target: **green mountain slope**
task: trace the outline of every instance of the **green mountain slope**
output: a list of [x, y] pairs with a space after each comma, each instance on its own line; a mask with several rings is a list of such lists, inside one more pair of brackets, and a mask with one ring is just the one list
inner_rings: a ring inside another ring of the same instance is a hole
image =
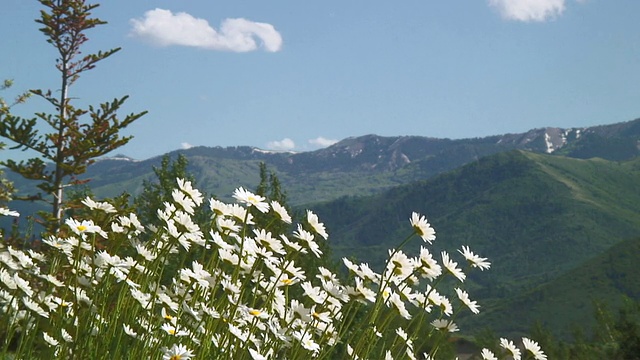
[[[471, 274], [469, 281], [473, 298], [480, 300], [484, 310], [496, 309], [491, 315], [501, 314], [491, 324], [496, 329], [507, 332], [527, 330], [530, 326], [529, 320], [540, 317], [547, 322], [557, 310], [543, 302], [534, 306], [526, 302], [514, 303], [513, 308], [496, 308], [507, 299], [517, 299], [522, 294], [530, 294], [542, 285], [570, 272], [624, 240], [640, 236], [640, 193], [637, 189], [640, 179], [640, 160], [615, 162], [598, 159], [584, 160], [537, 154], [521, 151], [513, 151], [484, 158], [457, 170], [426, 181], [396, 188], [374, 197], [344, 198], [313, 207], [328, 227], [333, 251], [338, 256], [350, 256], [379, 266], [387, 249], [399, 243], [410, 231], [408, 219], [413, 210], [426, 215], [437, 231], [436, 249], [454, 250], [466, 244], [474, 251], [490, 259], [493, 264], [489, 272]], [[556, 317], [567, 329], [572, 320], [592, 316], [586, 305], [570, 317]], [[571, 303], [560, 288], [541, 293], [556, 298], [559, 303]], [[413, 244], [416, 249], [421, 244], [418, 238]]]
[[430, 180], [392, 189], [380, 195], [364, 198], [344, 198], [313, 207], [325, 220], [333, 235], [335, 252], [346, 255], [357, 255], [364, 260], [374, 262], [380, 260], [372, 253], [368, 253], [361, 248], [388, 248], [404, 236], [409, 229], [407, 220], [413, 210], [426, 214], [438, 233], [438, 246], [449, 249], [465, 244], [493, 259], [498, 272], [511, 274], [510, 282], [540, 282], [604, 251], [617, 242], [639, 234], [640, 193], [636, 189], [640, 176], [637, 160], [624, 163], [613, 162], [597, 159], [583, 160], [515, 151], [491, 156]]
[[596, 324], [595, 315], [595, 303], [605, 304], [611, 310], [621, 306], [624, 296], [635, 299], [640, 299], [640, 274], [637, 270], [640, 253], [640, 236], [617, 244], [607, 251], [585, 262], [581, 265], [549, 282], [505, 302], [487, 308], [478, 316], [470, 320], [469, 327], [486, 326], [494, 328], [502, 328], [514, 333], [526, 333], [533, 322], [538, 321], [558, 336], [569, 338], [574, 327], [578, 327], [588, 333]]

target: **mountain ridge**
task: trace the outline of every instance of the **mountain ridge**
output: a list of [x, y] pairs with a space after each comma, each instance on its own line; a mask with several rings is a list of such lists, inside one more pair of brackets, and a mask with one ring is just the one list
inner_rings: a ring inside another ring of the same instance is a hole
[[[486, 142], [500, 144], [534, 152], [542, 152], [551, 153], [569, 148], [584, 135], [594, 135], [607, 138], [616, 137], [636, 137], [640, 132], [640, 118], [633, 120], [604, 125], [599, 125], [587, 127], [573, 127], [569, 128], [549, 127], [535, 128], [522, 133], [507, 133], [482, 137], [463, 138], [459, 139], [443, 138], [415, 135], [389, 136], [382, 136], [374, 134], [347, 137], [327, 147], [310, 151], [283, 151], [263, 149], [258, 147], [243, 145], [223, 147], [219, 146], [195, 146], [188, 149], [175, 150], [168, 153], [183, 152], [201, 152], [203, 148], [217, 156], [236, 159], [251, 158], [250, 154], [261, 154], [257, 158], [271, 155], [278, 156], [296, 156], [309, 153], [316, 153], [321, 157], [335, 156], [336, 152], [331, 149], [344, 148], [348, 151], [350, 146], [361, 146], [367, 143], [380, 142], [387, 144], [391, 142], [388, 149], [395, 150], [404, 148], [401, 144], [415, 140], [422, 140], [423, 144], [452, 143], [476, 142], [480, 140]], [[151, 160], [163, 155], [156, 156], [146, 159], [135, 159], [120, 154], [113, 157], [105, 157], [100, 159], [120, 159], [133, 160], [137, 162]], [[351, 151], [351, 157], [358, 155], [358, 151]]]
[[[252, 188], [259, 183], [259, 163], [263, 162], [278, 175], [284, 187], [290, 194], [289, 200], [293, 206], [334, 199], [346, 195], [370, 195], [395, 186], [429, 178], [492, 154], [517, 149], [535, 152], [581, 158], [600, 157], [611, 160], [625, 160], [640, 154], [640, 118], [632, 121], [594, 127], [565, 129], [555, 128], [540, 128], [517, 134], [509, 134], [454, 140], [420, 136], [403, 136], [385, 137], [372, 134], [344, 139], [328, 147], [308, 152], [275, 152], [248, 146], [212, 147], [200, 146], [164, 154], [174, 158], [181, 154], [187, 157], [198, 184], [208, 193], [226, 199], [236, 186]], [[152, 167], [159, 165], [161, 156], [135, 162], [128, 158], [119, 156], [114, 160], [103, 159], [90, 166], [83, 177], [93, 179], [91, 186], [98, 195], [107, 197], [118, 195], [118, 191], [124, 190], [134, 194], [141, 191], [141, 181], [153, 179]], [[123, 178], [121, 186], [111, 186]]]

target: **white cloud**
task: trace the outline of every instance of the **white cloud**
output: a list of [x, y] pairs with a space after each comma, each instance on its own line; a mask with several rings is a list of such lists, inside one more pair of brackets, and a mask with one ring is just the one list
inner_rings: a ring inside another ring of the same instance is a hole
[[320, 147], [327, 147], [332, 145], [338, 142], [338, 140], [331, 139], [327, 139], [321, 136], [314, 139], [309, 139], [308, 142], [313, 145]]
[[293, 140], [289, 138], [285, 138], [279, 141], [272, 141], [267, 143], [267, 148], [273, 150], [291, 150], [295, 148], [295, 144]]
[[565, 9], [565, 4], [566, 0], [489, 0], [490, 5], [498, 9], [503, 17], [510, 20], [522, 21], [525, 22], [536, 21], [540, 22], [552, 19], [562, 14]]
[[275, 52], [281, 49], [283, 40], [280, 34], [271, 24], [255, 22], [240, 18], [229, 18], [222, 21], [219, 31], [215, 30], [205, 19], [201, 19], [184, 12], [173, 13], [169, 10], [157, 9], [147, 11], [142, 18], [129, 20], [132, 26], [130, 35], [144, 40], [159, 46], [187, 46], [215, 50], [237, 52], [246, 52], [256, 50], [260, 46], [269, 52]]
[[181, 144], [181, 148], [187, 150], [185, 149], [189, 149], [193, 147], [193, 145], [187, 142], [182, 142]]

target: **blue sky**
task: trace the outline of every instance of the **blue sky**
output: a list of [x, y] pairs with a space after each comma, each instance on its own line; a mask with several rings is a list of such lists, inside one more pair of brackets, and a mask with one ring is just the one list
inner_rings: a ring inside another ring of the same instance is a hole
[[[462, 138], [521, 132], [540, 127], [582, 127], [626, 121], [640, 117], [640, 32], [636, 23], [640, 8], [639, 0], [552, 0], [334, 1], [308, 2], [304, 1], [106, 0], [93, 14], [110, 23], [90, 31], [85, 53], [121, 46], [122, 50], [87, 73], [71, 88], [77, 104], [97, 104], [126, 94], [131, 95], [122, 114], [145, 110], [150, 113], [125, 130], [135, 139], [117, 151], [141, 160], [188, 146], [224, 146], [247, 145], [266, 149], [304, 151], [316, 149], [347, 137], [374, 134], [386, 136], [413, 135], [446, 138]], [[58, 90], [54, 48], [47, 44], [33, 19], [38, 16], [39, 3], [29, 0], [2, 0], [0, 78], [14, 78], [14, 88], [1, 94], [6, 98], [20, 90], [36, 88]], [[42, 100], [33, 99], [27, 104], [13, 108], [17, 114], [29, 116], [36, 111], [52, 111]], [[5, 149], [0, 156], [12, 156]]]

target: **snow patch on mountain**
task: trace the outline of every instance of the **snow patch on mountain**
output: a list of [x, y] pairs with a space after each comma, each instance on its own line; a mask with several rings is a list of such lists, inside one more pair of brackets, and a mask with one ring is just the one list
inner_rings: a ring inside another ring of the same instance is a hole
[[140, 162], [140, 160], [137, 160], [127, 156], [125, 155], [120, 154], [113, 156], [109, 157], [105, 157], [97, 158], [95, 161], [97, 162], [110, 160], [113, 161], [119, 161], [136, 162]]
[[298, 152], [286, 150], [266, 150], [258, 148], [252, 148], [252, 153], [271, 154], [294, 154]]

